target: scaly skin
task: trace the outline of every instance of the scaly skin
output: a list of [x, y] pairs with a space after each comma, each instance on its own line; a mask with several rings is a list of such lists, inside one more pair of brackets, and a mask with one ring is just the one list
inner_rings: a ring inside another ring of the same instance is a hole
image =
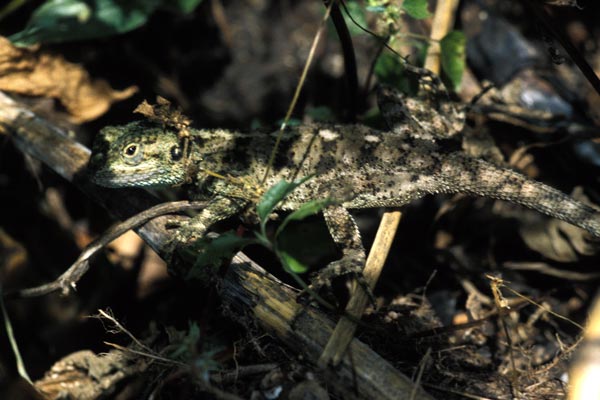
[[[310, 175], [315, 176], [298, 188], [281, 204], [280, 209], [293, 210], [309, 200], [329, 197], [339, 200], [339, 204], [325, 210], [324, 215], [332, 237], [344, 254], [342, 260], [333, 264], [324, 275], [328, 277], [344, 273], [360, 271], [364, 263], [365, 254], [356, 225], [347, 209], [382, 207], [399, 207], [427, 194], [444, 193], [462, 193], [505, 200], [525, 206], [580, 227], [600, 238], [600, 215], [598, 211], [546, 185], [529, 179], [517, 172], [469, 157], [457, 151], [446, 150], [434, 140], [415, 133], [415, 124], [396, 124], [392, 132], [383, 132], [360, 125], [307, 125], [290, 128], [284, 133], [274, 165], [263, 187], [267, 188], [282, 179], [290, 180]], [[237, 182], [215, 178], [205, 172], [209, 170], [228, 177], [241, 178], [242, 184], [258, 184], [264, 176], [277, 133], [267, 134], [256, 132], [245, 134], [221, 130], [190, 130], [191, 137], [187, 157], [183, 153], [183, 146], [175, 131], [148, 122], [136, 122], [121, 126], [104, 128], [96, 139], [89, 167], [93, 182], [106, 187], [159, 187], [191, 184], [191, 197], [211, 200], [209, 206], [182, 228], [177, 240], [184, 241], [202, 237], [214, 222], [242, 213], [257, 197]]]

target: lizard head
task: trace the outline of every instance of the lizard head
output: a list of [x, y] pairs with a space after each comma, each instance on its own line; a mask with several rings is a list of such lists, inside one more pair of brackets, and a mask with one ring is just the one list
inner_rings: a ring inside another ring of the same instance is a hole
[[100, 186], [117, 188], [122, 187], [163, 187], [181, 184], [185, 181], [186, 171], [180, 140], [175, 132], [153, 124], [138, 122], [134, 122], [123, 126], [110, 126], [102, 129], [95, 139], [88, 168], [92, 181]]

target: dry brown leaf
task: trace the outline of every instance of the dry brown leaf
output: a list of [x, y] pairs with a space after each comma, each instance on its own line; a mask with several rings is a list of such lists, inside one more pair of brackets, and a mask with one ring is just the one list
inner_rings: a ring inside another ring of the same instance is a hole
[[145, 100], [135, 108], [134, 113], [138, 113], [143, 115], [151, 121], [175, 128], [178, 132], [179, 137], [189, 137], [190, 134], [188, 129], [192, 121], [182, 113], [181, 107], [172, 107], [170, 101], [160, 96], [157, 96], [155, 105], [151, 105]]
[[137, 87], [132, 86], [120, 91], [112, 89], [106, 81], [98, 79], [92, 79], [86, 70], [80, 65], [68, 62], [60, 55], [46, 53], [35, 48], [15, 48], [8, 39], [0, 36], [0, 90], [19, 93], [25, 95], [50, 97], [59, 99], [71, 116], [70, 121], [77, 124], [96, 119], [107, 111], [112, 103], [125, 99], [131, 96], [137, 91]]
[[27, 264], [29, 256], [25, 247], [13, 238], [0, 226], [0, 254], [3, 254], [0, 258], [0, 276], [3, 280], [3, 284], [6, 285], [8, 275], [13, 274]]

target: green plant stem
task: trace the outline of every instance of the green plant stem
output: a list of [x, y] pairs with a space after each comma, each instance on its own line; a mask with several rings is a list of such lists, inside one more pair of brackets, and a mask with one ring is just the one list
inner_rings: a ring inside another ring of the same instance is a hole
[[12, 0], [11, 2], [6, 5], [1, 9], [0, 10], [0, 20], [4, 19], [7, 16], [25, 4], [29, 0]]
[[5, 328], [13, 353], [15, 357], [17, 368], [19, 375], [29, 383], [33, 385], [33, 384], [27, 372], [24, 364], [18, 347], [10, 319], [6, 310], [3, 298], [2, 288], [0, 285], [0, 308], [1, 310]]

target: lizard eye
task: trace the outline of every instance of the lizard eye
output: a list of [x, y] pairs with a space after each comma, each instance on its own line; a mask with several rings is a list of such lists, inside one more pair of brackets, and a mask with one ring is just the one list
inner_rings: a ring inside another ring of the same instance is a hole
[[143, 159], [143, 154], [142, 150], [143, 150], [142, 144], [133, 142], [126, 145], [123, 149], [122, 154], [123, 160], [126, 164], [131, 165], [138, 165]]
[[126, 157], [130, 158], [136, 156], [139, 150], [139, 146], [137, 144], [133, 143], [126, 145], [123, 151], [123, 155]]
[[179, 146], [176, 145], [172, 147], [170, 151], [171, 155], [173, 161], [177, 161], [181, 159], [182, 155], [182, 151]]
[[135, 157], [138, 152], [139, 152], [140, 146], [137, 145], [137, 143], [129, 143], [123, 150], [123, 155], [126, 157]]

